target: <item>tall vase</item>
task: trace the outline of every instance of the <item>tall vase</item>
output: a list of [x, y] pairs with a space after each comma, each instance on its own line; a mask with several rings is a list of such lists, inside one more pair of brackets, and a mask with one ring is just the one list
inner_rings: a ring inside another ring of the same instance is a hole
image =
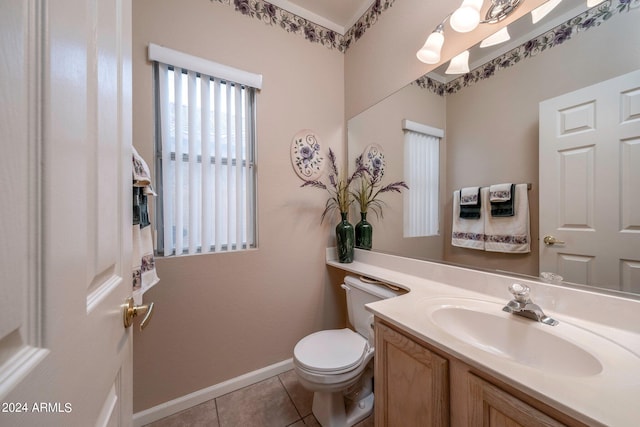
[[348, 222], [347, 218], [348, 212], [341, 212], [341, 222], [336, 227], [336, 233], [338, 257], [340, 263], [350, 263], [353, 261], [354, 247], [354, 242], [355, 238], [354, 233], [354, 227]]
[[372, 236], [373, 228], [371, 224], [366, 221], [367, 212], [361, 212], [361, 221], [355, 225], [355, 246], [358, 248], [369, 250], [372, 248]]

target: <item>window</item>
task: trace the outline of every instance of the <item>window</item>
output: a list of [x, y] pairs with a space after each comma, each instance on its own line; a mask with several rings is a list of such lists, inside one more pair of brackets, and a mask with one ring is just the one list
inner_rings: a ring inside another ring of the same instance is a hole
[[[156, 93], [156, 181], [158, 192], [156, 207], [157, 246], [158, 253], [166, 256], [240, 250], [256, 246], [255, 90], [261, 86], [261, 77], [154, 45], [149, 45], [149, 56], [154, 62]], [[244, 82], [254, 77], [254, 87]]]
[[445, 135], [442, 130], [404, 120], [403, 127], [405, 134], [404, 150], [405, 162], [405, 181], [411, 190], [404, 193], [404, 237], [434, 236], [439, 234], [439, 149], [440, 139]]

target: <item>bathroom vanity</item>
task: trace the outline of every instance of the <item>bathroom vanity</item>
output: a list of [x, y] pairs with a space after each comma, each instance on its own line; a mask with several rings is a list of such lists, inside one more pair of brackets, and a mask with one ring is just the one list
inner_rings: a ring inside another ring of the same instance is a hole
[[[375, 417], [377, 426], [451, 426], [504, 425], [637, 426], [640, 422], [640, 405], [636, 404], [640, 391], [640, 300], [533, 281], [356, 249], [354, 263], [339, 264], [328, 248], [326, 264], [352, 274], [367, 276], [409, 290], [405, 295], [367, 305], [375, 317]], [[550, 316], [560, 321], [556, 327], [501, 311], [512, 297], [507, 288], [515, 282], [530, 286], [532, 299]]]
[[375, 414], [377, 425], [386, 426], [512, 426], [520, 425], [568, 426], [582, 426], [586, 425], [533, 398], [522, 391], [508, 385], [481, 369], [475, 368], [444, 352], [376, 318], [375, 401]]

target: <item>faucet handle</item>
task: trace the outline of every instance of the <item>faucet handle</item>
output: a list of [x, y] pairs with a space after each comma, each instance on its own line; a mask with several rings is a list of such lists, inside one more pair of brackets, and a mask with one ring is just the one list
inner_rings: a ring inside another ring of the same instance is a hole
[[515, 283], [508, 287], [510, 293], [513, 295], [515, 300], [524, 303], [529, 301], [529, 297], [530, 289], [528, 286], [516, 283]]

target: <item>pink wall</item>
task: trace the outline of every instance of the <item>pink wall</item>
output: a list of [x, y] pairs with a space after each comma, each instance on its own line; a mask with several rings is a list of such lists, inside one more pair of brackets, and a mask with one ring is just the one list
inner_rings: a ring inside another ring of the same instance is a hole
[[153, 112], [152, 67], [146, 59], [146, 45], [154, 43], [252, 72], [264, 74], [264, 85], [257, 98], [259, 249], [246, 252], [157, 259], [160, 283], [145, 295], [145, 301], [155, 301], [156, 312], [149, 328], [135, 336], [134, 373], [134, 413], [291, 357], [294, 344], [305, 335], [317, 330], [344, 325], [343, 293], [335, 284], [341, 278], [332, 278], [324, 263], [325, 247], [333, 245], [331, 219], [320, 226], [320, 216], [326, 199], [321, 190], [303, 188], [290, 163], [290, 140], [298, 130], [308, 128], [316, 131], [326, 147], [342, 152], [344, 144], [344, 55], [236, 12], [232, 6], [206, 0], [136, 0], [133, 4], [133, 26], [134, 144], [144, 158], [153, 165]]

